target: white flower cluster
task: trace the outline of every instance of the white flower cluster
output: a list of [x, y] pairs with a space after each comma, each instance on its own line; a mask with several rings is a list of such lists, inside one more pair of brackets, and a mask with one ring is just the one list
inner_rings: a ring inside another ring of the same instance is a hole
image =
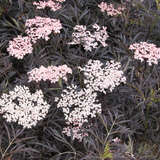
[[[72, 86], [67, 87], [67, 89], [63, 90], [63, 93], [62, 93], [60, 98], [56, 97], [55, 101], [58, 101], [57, 108], [62, 108], [62, 110], [64, 114], [67, 125], [72, 126], [72, 130], [74, 132], [73, 136], [73, 140], [74, 138], [81, 139], [82, 137], [81, 135], [84, 133], [78, 133], [81, 129], [82, 125], [86, 122], [88, 122], [88, 117], [92, 118], [95, 117], [96, 117], [96, 113], [101, 113], [101, 106], [96, 99], [97, 97], [97, 93], [90, 89], [77, 89], [79, 88], [75, 85], [70, 85]], [[71, 130], [70, 126], [66, 128], [65, 127], [63, 133], [65, 133], [69, 136], [71, 136], [70, 130]]]
[[73, 85], [68, 87], [66, 88], [68, 89], [63, 90], [63, 93], [61, 94], [61, 98], [56, 97], [56, 101], [59, 101], [58, 105], [57, 103], [57, 108], [63, 107], [62, 109], [64, 113], [65, 117], [65, 118], [69, 124], [76, 123], [74, 122], [78, 122], [81, 124], [88, 121], [87, 120], [88, 116], [95, 117], [95, 113], [100, 112], [101, 112], [101, 105], [99, 104], [95, 104], [97, 103], [96, 96], [97, 98], [97, 94], [95, 91], [93, 94], [93, 91], [89, 89], [81, 89], [79, 90], [77, 86]]
[[82, 44], [85, 50], [88, 51], [92, 51], [93, 48], [97, 48], [98, 46], [98, 42], [102, 44], [104, 48], [105, 47], [107, 46], [107, 45], [105, 41], [106, 41], [109, 36], [108, 35], [107, 30], [106, 32], [107, 27], [104, 27], [103, 25], [102, 30], [99, 25], [95, 24], [92, 26], [95, 31], [96, 32], [92, 33], [91, 32], [86, 30], [86, 26], [80, 25], [76, 25], [74, 28], [74, 33], [72, 34], [73, 40], [72, 42], [68, 43], [69, 44], [74, 44], [72, 45], [78, 44]]
[[82, 72], [83, 70], [85, 78], [84, 83], [85, 84], [87, 88], [91, 88], [95, 91], [99, 91], [105, 93], [106, 93], [105, 89], [108, 89], [112, 92], [113, 89], [121, 83], [123, 82], [124, 83], [126, 82], [126, 78], [123, 75], [123, 71], [119, 70], [121, 68], [121, 64], [118, 62], [111, 61], [106, 63], [104, 67], [104, 64], [98, 60], [89, 60], [87, 66], [86, 64], [83, 68], [79, 67]]
[[24, 86], [16, 86], [13, 91], [10, 91], [9, 94], [3, 94], [0, 99], [0, 113], [2, 113], [4, 118], [9, 122], [17, 122], [25, 128], [31, 128], [31, 127], [36, 125], [38, 121], [43, 119], [46, 115], [47, 114], [50, 107], [50, 105], [42, 99], [44, 98], [43, 94], [41, 90], [36, 91], [34, 94], [31, 94], [28, 87]]

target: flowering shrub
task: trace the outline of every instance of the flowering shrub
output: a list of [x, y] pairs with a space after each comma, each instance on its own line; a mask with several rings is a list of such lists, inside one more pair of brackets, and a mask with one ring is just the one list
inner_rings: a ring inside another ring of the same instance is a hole
[[101, 2], [98, 6], [101, 10], [101, 12], [105, 12], [110, 16], [116, 16], [122, 14], [122, 13], [125, 9], [125, 7], [123, 7], [119, 6], [118, 8], [114, 8], [113, 4], [108, 4], [105, 2]]
[[160, 48], [157, 48], [155, 44], [145, 42], [141, 42], [139, 43], [135, 43], [131, 45], [130, 45], [129, 49], [134, 51], [134, 58], [140, 60], [142, 63], [145, 60], [147, 60], [148, 64], [151, 65], [153, 64], [151, 63], [156, 64], [158, 64], [158, 60], [160, 59]]
[[16, 122], [21, 125], [25, 128], [31, 128], [31, 127], [36, 125], [38, 121], [42, 120], [46, 115], [47, 114], [50, 107], [50, 105], [42, 99], [44, 98], [43, 94], [41, 90], [36, 91], [34, 94], [31, 94], [28, 87], [22, 86], [16, 86], [13, 91], [9, 91], [9, 93], [7, 94], [3, 94], [0, 99], [0, 113], [2, 113], [4, 118], [9, 122]]
[[26, 32], [29, 36], [34, 44], [37, 40], [43, 38], [41, 39], [49, 40], [49, 36], [52, 32], [55, 33], [60, 33], [61, 28], [62, 30], [62, 26], [60, 22], [60, 21], [61, 20], [48, 18], [37, 16], [35, 18], [26, 20], [25, 27], [26, 25]]
[[[160, 117], [159, 109], [160, 103], [160, 85], [159, 49], [158, 45], [160, 41], [159, 34], [160, 27], [159, 4], [158, 0], [113, 0], [107, 1], [91, 0], [0, 0], [0, 95], [0, 158], [2, 160], [17, 159], [15, 160], [36, 159], [82, 160], [109, 159], [116, 160], [120, 159], [159, 160], [160, 154], [158, 149], [160, 148], [160, 129], [159, 125]], [[37, 90], [34, 94], [28, 89]], [[49, 102], [44, 101], [44, 94]], [[61, 83], [64, 79], [66, 83]], [[33, 81], [39, 83], [29, 83]], [[13, 91], [9, 90], [15, 87]], [[37, 125], [39, 121], [43, 122]], [[139, 64], [136, 60], [140, 60]]]
[[65, 65], [61, 65], [63, 66], [57, 66], [59, 67], [54, 66], [50, 66], [46, 68], [43, 66], [42, 66], [39, 68], [35, 68], [29, 72], [28, 71], [29, 78], [29, 82], [34, 81], [38, 82], [42, 80], [44, 81], [48, 80], [52, 83], [57, 83], [55, 82], [59, 81], [60, 78], [64, 79], [66, 82], [67, 80], [66, 74], [68, 73], [72, 74], [72, 70], [68, 67]]
[[98, 60], [89, 60], [88, 62], [83, 68], [79, 67], [82, 72], [83, 70], [85, 76], [84, 83], [85, 84], [87, 88], [91, 88], [95, 91], [97, 91], [101, 92], [106, 93], [105, 89], [109, 89], [111, 91], [117, 86], [121, 84], [119, 83], [124, 83], [126, 82], [126, 78], [123, 75], [123, 71], [119, 70], [121, 67], [120, 63], [112, 61], [108, 62], [104, 65], [103, 63]]
[[17, 58], [18, 59], [23, 59], [24, 56], [28, 54], [31, 54], [33, 50], [33, 49], [30, 37], [23, 37], [19, 35], [19, 36], [15, 38], [11, 41], [9, 41], [9, 48], [8, 46], [7, 50], [11, 56], [13, 56]]
[[107, 32], [106, 31], [107, 27], [105, 27], [103, 26], [101, 30], [99, 25], [95, 24], [91, 26], [95, 29], [95, 31], [94, 33], [90, 33], [92, 32], [86, 30], [86, 26], [80, 25], [76, 25], [74, 28], [74, 33], [72, 34], [73, 40], [73, 41], [68, 44], [74, 44], [72, 45], [78, 44], [82, 44], [85, 50], [88, 51], [93, 51], [91, 50], [98, 47], [98, 42], [104, 47], [106, 47], [107, 46], [106, 41], [108, 37], [109, 37]]
[[63, 2], [66, 0], [58, 0], [52, 1], [54, 0], [50, 0], [46, 1], [43, 1], [35, 2], [32, 4], [37, 6], [37, 9], [45, 9], [47, 7], [51, 8], [52, 11], [55, 11], [61, 8], [62, 7], [60, 3], [58, 2]]

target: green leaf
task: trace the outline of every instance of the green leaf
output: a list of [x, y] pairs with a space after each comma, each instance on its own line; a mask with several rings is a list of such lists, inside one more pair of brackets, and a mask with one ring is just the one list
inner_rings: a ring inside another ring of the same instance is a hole
[[60, 78], [58, 82], [58, 83], [61, 89], [62, 87], [63, 89], [62, 79]]
[[4, 9], [0, 6], [0, 15], [1, 17], [4, 12]]
[[106, 143], [106, 145], [104, 151], [104, 152], [101, 156], [101, 157], [103, 160], [107, 158], [112, 159], [113, 157], [112, 153], [110, 152], [110, 148], [109, 143]]
[[160, 10], [160, 0], [156, 0], [157, 9]]

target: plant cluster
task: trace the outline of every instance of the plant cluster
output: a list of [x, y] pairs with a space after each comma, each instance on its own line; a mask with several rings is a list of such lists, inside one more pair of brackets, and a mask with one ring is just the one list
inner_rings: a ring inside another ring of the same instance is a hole
[[159, 0], [57, 0], [1, 0], [0, 5], [0, 123], [0, 160], [111, 160], [160, 160], [160, 153], [159, 149], [160, 145], [160, 114], [159, 110], [160, 102], [160, 69], [159, 65], [160, 59], [160, 32], [160, 5]]

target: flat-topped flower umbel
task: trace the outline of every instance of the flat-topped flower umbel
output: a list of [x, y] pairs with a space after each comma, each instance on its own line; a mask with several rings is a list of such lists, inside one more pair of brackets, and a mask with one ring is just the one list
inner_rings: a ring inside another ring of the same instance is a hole
[[59, 103], [57, 103], [57, 108], [61, 108], [64, 114], [66, 122], [68, 126], [64, 128], [63, 133], [64, 133], [69, 136], [71, 136], [71, 129], [74, 133], [73, 134], [73, 139], [77, 138], [78, 139], [81, 141], [84, 135], [85, 136], [86, 134], [80, 130], [82, 130], [82, 125], [86, 122], [88, 122], [88, 118], [95, 118], [97, 113], [101, 113], [101, 105], [102, 104], [98, 103], [97, 97], [97, 93], [95, 91], [94, 93], [92, 89], [79, 89], [76, 85], [72, 85], [63, 90], [63, 91], [60, 97], [56, 97], [55, 101]]
[[131, 45], [130, 45], [129, 49], [134, 51], [134, 58], [141, 61], [142, 63], [145, 60], [147, 60], [147, 63], [150, 65], [154, 64], [158, 64], [158, 60], [160, 59], [160, 48], [157, 48], [155, 44], [151, 43], [143, 42], [139, 42], [141, 43], [135, 43]]
[[101, 10], [101, 12], [105, 12], [108, 14], [106, 15], [112, 16], [116, 16], [122, 14], [122, 13], [125, 9], [125, 7], [118, 6], [116, 9], [113, 4], [108, 4], [105, 2], [101, 2], [98, 6]]
[[92, 51], [92, 49], [97, 48], [100, 43], [103, 47], [104, 47], [108, 46], [106, 42], [106, 41], [108, 38], [109, 37], [107, 31], [106, 32], [107, 27], [102, 26], [102, 29], [99, 25], [95, 24], [93, 26], [92, 24], [92, 29], [93, 27], [94, 31], [92, 34], [88, 29], [87, 31], [87, 27], [83, 25], [77, 25], [74, 27], [74, 31], [72, 35], [73, 40], [72, 41], [72, 42], [67, 43], [70, 44], [74, 45], [78, 44], [82, 44], [85, 50], [88, 51]]
[[50, 106], [46, 101], [45, 103], [43, 94], [41, 90], [36, 91], [35, 93], [31, 94], [28, 87], [24, 86], [16, 86], [13, 91], [9, 91], [9, 93], [7, 94], [3, 94], [0, 99], [0, 112], [7, 121], [8, 122], [16, 122], [21, 125], [25, 128], [30, 128], [38, 123], [38, 121], [42, 120], [46, 115], [47, 114], [50, 107]]
[[31, 54], [33, 50], [32, 44], [31, 42], [31, 38], [26, 36], [24, 37], [23, 37], [20, 35], [18, 35], [18, 36], [13, 39], [14, 40], [9, 41], [9, 48], [8, 46], [7, 50], [9, 53], [9, 55], [13, 56], [18, 59], [23, 59], [24, 56], [28, 54]]
[[121, 66], [122, 65], [118, 62], [111, 61], [104, 64], [100, 61], [98, 60], [89, 60], [87, 64], [82, 68], [83, 67], [79, 67], [82, 72], [83, 70], [85, 76], [84, 83], [85, 84], [87, 88], [91, 88], [95, 91], [97, 91], [105, 93], [107, 92], [105, 90], [107, 89], [111, 91], [116, 87], [120, 85], [120, 83], [125, 83], [126, 81], [126, 77], [123, 76], [123, 71], [120, 70]]
[[34, 4], [37, 8], [38, 9], [45, 9], [47, 7], [51, 9], [53, 11], [57, 11], [55, 10], [61, 9], [62, 5], [60, 3], [64, 2], [66, 0], [47, 0], [49, 1], [45, 1], [33, 2], [33, 6]]
[[53, 19], [44, 17], [36, 16], [35, 18], [31, 19], [27, 19], [25, 25], [26, 28], [26, 32], [31, 39], [33, 43], [36, 43], [37, 40], [43, 38], [41, 39], [49, 40], [49, 36], [52, 32], [55, 33], [60, 33], [61, 28], [62, 30], [62, 25], [58, 19]]
[[34, 81], [38, 82], [42, 80], [44, 81], [48, 80], [52, 83], [54, 83], [58, 82], [60, 78], [66, 81], [67, 81], [67, 73], [72, 74], [72, 72], [71, 68], [67, 67], [67, 65], [62, 65], [60, 66], [50, 66], [46, 67], [42, 66], [39, 68], [35, 68], [29, 72], [28, 71], [29, 78], [29, 82]]

